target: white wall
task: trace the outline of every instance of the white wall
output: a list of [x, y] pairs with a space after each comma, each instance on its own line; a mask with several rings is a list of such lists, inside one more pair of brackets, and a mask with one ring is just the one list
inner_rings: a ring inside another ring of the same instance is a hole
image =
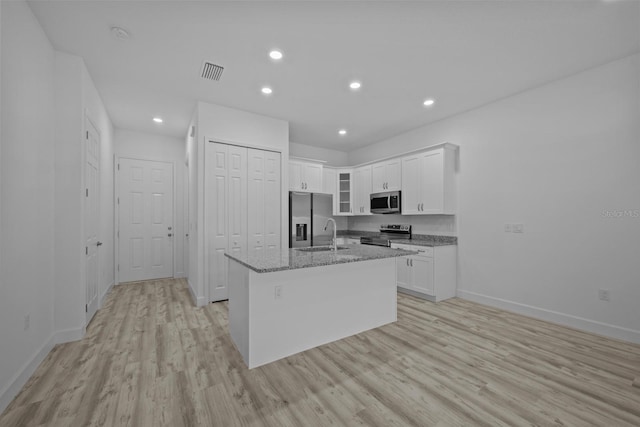
[[[205, 289], [205, 272], [204, 205], [205, 190], [204, 185], [204, 152], [206, 141], [210, 140], [281, 152], [282, 166], [282, 201], [281, 212], [288, 212], [288, 171], [287, 162], [289, 155], [289, 131], [288, 122], [273, 118], [208, 103], [199, 102], [197, 106], [196, 119], [195, 168], [197, 175], [197, 183], [190, 191], [197, 204], [197, 217], [193, 236], [197, 236], [197, 240], [191, 242], [189, 256], [196, 264], [195, 278], [190, 272], [189, 279], [192, 295], [195, 295], [197, 304], [202, 305], [206, 304], [208, 289]], [[283, 231], [288, 229], [288, 215], [283, 214], [281, 227]], [[283, 235], [283, 247], [288, 247], [288, 241]]]
[[115, 279], [114, 249], [114, 157], [115, 143], [114, 128], [98, 91], [83, 61], [81, 65], [82, 79], [82, 99], [84, 112], [90, 117], [100, 134], [100, 215], [99, 238], [103, 244], [99, 250], [100, 275], [99, 286], [100, 307], [102, 307], [106, 294], [114, 283]]
[[[640, 296], [640, 269], [636, 266], [640, 246], [640, 119], [640, 55], [637, 54], [519, 94], [350, 153], [350, 163], [359, 163], [442, 142], [450, 142], [461, 146], [458, 180], [459, 296], [627, 340], [640, 342], [640, 311], [637, 306]], [[504, 233], [504, 223], [524, 223], [524, 234]], [[598, 288], [610, 289], [611, 302], [598, 301]]]
[[290, 156], [324, 161], [328, 166], [349, 166], [348, 159], [348, 153], [341, 151], [316, 147], [298, 143], [290, 142], [289, 147]]
[[[47, 38], [25, 2], [4, 2], [0, 3], [1, 13], [1, 44], [2, 60], [1, 82], [2, 104], [0, 200], [1, 198], [0, 248], [2, 267], [0, 279], [0, 412], [5, 408], [52, 346], [53, 327], [54, 227], [53, 217], [54, 203], [54, 81], [54, 52]], [[26, 331], [24, 317], [30, 314], [30, 326]]]
[[54, 214], [55, 226], [54, 230], [56, 243], [55, 260], [55, 327], [77, 336], [83, 334], [85, 311], [85, 292], [82, 286], [83, 280], [83, 257], [84, 251], [83, 232], [82, 201], [82, 142], [83, 116], [82, 111], [81, 58], [60, 52], [55, 52], [55, 95], [56, 99], [55, 122], [55, 198], [56, 202]]
[[56, 99], [55, 124], [55, 267], [55, 325], [58, 341], [69, 341], [82, 338], [86, 324], [85, 307], [86, 301], [84, 215], [84, 171], [85, 117], [89, 118], [100, 133], [100, 207], [99, 240], [104, 243], [99, 250], [99, 295], [101, 303], [114, 281], [113, 240], [113, 127], [99, 95], [82, 59], [77, 56], [61, 52], [55, 52], [55, 95]]
[[[113, 129], [99, 96], [82, 60], [72, 55], [55, 52], [29, 7], [24, 1], [0, 2], [2, 13], [2, 159], [0, 185], [1, 196], [0, 251], [2, 263], [0, 274], [0, 411], [4, 409], [55, 344], [79, 338], [84, 334], [86, 291], [84, 276], [83, 211], [83, 190], [82, 155], [85, 111], [89, 114], [101, 135], [101, 199], [100, 238], [104, 243], [101, 255], [100, 293], [103, 297], [113, 280], [113, 215], [112, 171], [108, 167], [113, 157]], [[25, 319], [28, 314], [29, 328]]]
[[128, 130], [118, 128], [115, 132], [115, 150], [117, 158], [127, 158], [165, 162], [173, 164], [174, 182], [174, 277], [186, 277], [186, 271], [184, 261], [184, 251], [186, 238], [184, 210], [185, 196], [184, 188], [185, 176], [185, 153], [184, 142], [178, 138]]
[[185, 139], [186, 141], [185, 148], [187, 160], [187, 190], [186, 194], [187, 202], [187, 228], [189, 236], [187, 240], [187, 245], [185, 249], [185, 255], [188, 261], [188, 268], [187, 273], [189, 288], [192, 294], [192, 298], [197, 302], [198, 276], [198, 248], [200, 247], [202, 238], [197, 232], [198, 208], [197, 193], [198, 195], [197, 180], [198, 174], [197, 139], [198, 119], [198, 112], [196, 108], [193, 114]]

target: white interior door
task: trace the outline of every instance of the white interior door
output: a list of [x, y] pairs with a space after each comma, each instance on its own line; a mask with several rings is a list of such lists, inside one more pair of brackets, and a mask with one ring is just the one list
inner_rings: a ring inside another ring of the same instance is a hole
[[119, 162], [119, 195], [118, 199], [119, 207], [119, 282], [124, 282], [173, 277], [173, 167], [170, 163], [122, 158]]
[[264, 231], [265, 245], [267, 249], [281, 248], [281, 196], [282, 192], [281, 187], [281, 154], [269, 151], [264, 151], [265, 158], [264, 201]]
[[265, 191], [265, 156], [266, 152], [262, 150], [250, 149], [248, 151], [248, 216], [248, 246], [250, 250], [263, 250], [266, 244], [265, 237], [265, 200], [266, 196]]
[[99, 266], [99, 253], [98, 249], [101, 244], [98, 239], [99, 225], [99, 161], [100, 137], [98, 132], [91, 122], [87, 117], [85, 123], [85, 164], [84, 168], [85, 180], [84, 220], [85, 228], [84, 232], [85, 240], [85, 254], [86, 308], [86, 325], [92, 319], [98, 308]]
[[227, 208], [229, 173], [228, 144], [207, 144], [206, 154], [207, 158], [207, 167], [212, 166], [212, 176], [205, 186], [207, 209], [207, 222], [208, 236], [207, 241], [209, 245], [208, 258], [208, 269], [209, 301], [226, 299], [227, 261], [224, 255], [228, 244]]

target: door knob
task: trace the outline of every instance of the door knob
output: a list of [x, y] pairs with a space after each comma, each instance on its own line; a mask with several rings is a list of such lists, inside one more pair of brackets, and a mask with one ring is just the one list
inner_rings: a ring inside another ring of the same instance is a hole
[[103, 243], [99, 241], [98, 241], [96, 245], [99, 247], [100, 245], [101, 247]]
[[168, 237], [172, 237], [172, 233], [168, 233]]
[[168, 230], [172, 230], [172, 227], [170, 226], [169, 225]]

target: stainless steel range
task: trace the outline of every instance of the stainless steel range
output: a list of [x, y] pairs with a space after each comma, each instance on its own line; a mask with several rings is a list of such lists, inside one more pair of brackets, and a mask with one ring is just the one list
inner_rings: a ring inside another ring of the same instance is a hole
[[374, 236], [361, 237], [360, 240], [361, 244], [373, 245], [390, 247], [391, 243], [391, 240], [407, 239], [411, 239], [411, 225], [398, 224], [380, 225], [380, 235], [373, 237]]

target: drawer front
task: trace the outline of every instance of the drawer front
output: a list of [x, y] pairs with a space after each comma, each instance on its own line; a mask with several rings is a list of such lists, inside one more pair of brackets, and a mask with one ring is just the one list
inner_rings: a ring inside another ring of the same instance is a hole
[[434, 247], [424, 246], [412, 245], [392, 243], [391, 247], [401, 249], [412, 251], [418, 251], [418, 254], [411, 256], [433, 257], [434, 253]]
[[434, 249], [433, 247], [419, 246], [413, 246], [412, 250], [417, 251], [418, 251], [418, 256], [433, 257], [434, 253]]

